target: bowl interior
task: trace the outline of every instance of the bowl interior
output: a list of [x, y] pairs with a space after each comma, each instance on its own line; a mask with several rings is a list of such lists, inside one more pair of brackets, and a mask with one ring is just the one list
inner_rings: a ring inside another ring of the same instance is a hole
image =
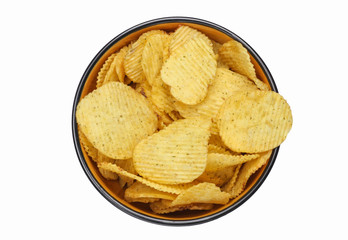
[[[84, 160], [87, 165], [89, 170], [93, 177], [102, 188], [109, 196], [109, 200], [119, 202], [127, 209], [134, 213], [134, 212], [142, 214], [151, 218], [173, 221], [174, 220], [189, 220], [207, 217], [228, 208], [240, 200], [252, 187], [258, 180], [268, 165], [267, 163], [253, 175], [248, 182], [245, 191], [238, 197], [230, 201], [227, 205], [221, 206], [217, 206], [213, 209], [208, 211], [187, 211], [179, 212], [163, 215], [154, 214], [150, 209], [147, 204], [139, 203], [128, 203], [123, 199], [124, 189], [121, 189], [117, 181], [110, 181], [103, 178], [99, 172], [97, 166], [90, 158], [85, 151], [82, 146], [80, 146]], [[181, 22], [171, 22], [157, 23], [153, 25], [143, 26], [135, 31], [128, 32], [128, 35], [120, 36], [109, 44], [108, 49], [104, 49], [104, 53], [99, 57], [89, 73], [86, 79], [81, 92], [80, 99], [96, 88], [96, 81], [98, 72], [107, 58], [122, 47], [137, 39], [141, 34], [147, 31], [157, 29], [168, 31], [174, 31], [179, 25], [186, 25], [194, 28], [206, 34], [211, 39], [217, 42], [222, 43], [230, 40], [231, 36], [212, 27], [196, 23], [179, 21]], [[265, 74], [260, 65], [250, 53], [251, 60], [255, 67], [256, 72], [259, 79], [270, 85]]]

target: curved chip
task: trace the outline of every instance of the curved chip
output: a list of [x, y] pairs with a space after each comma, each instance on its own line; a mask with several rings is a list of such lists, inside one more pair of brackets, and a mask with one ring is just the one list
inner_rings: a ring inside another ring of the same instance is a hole
[[237, 155], [226, 154], [218, 153], [208, 153], [208, 156], [206, 170], [211, 172], [219, 170], [228, 167], [233, 166], [244, 163], [257, 158], [258, 156], [259, 158], [259, 154], [255, 154]]
[[131, 202], [151, 202], [154, 200], [165, 199], [169, 200], [173, 200], [175, 199], [177, 195], [157, 190], [139, 182], [135, 182], [134, 184], [125, 190], [125, 194], [124, 196], [126, 201]]
[[160, 75], [160, 71], [162, 67], [164, 60], [164, 52], [169, 40], [169, 35], [164, 33], [162, 34], [155, 34], [148, 37], [145, 44], [142, 54], [141, 65], [147, 81], [152, 86], [158, 85], [156, 79]]
[[253, 173], [254, 173], [266, 163], [270, 157], [270, 156], [272, 152], [271, 150], [260, 154], [260, 157], [244, 164], [240, 170], [237, 179], [235, 183], [231, 189], [226, 189], [231, 195], [231, 199], [236, 197], [242, 193], [246, 185], [248, 180]]
[[232, 177], [230, 179], [222, 188], [223, 191], [227, 192], [231, 192], [231, 191], [235, 184], [238, 176], [239, 174], [240, 168], [241, 168], [243, 164], [238, 164], [240, 165], [235, 166]]
[[98, 152], [98, 150], [94, 147], [83, 133], [79, 127], [78, 128], [78, 132], [79, 140], [84, 149], [88, 155], [89, 156], [90, 156], [93, 161], [97, 162]]
[[214, 184], [205, 182], [206, 183], [200, 183], [189, 188], [178, 195], [171, 205], [173, 206], [194, 203], [206, 203], [221, 204], [225, 204], [229, 201], [230, 197], [230, 193], [222, 192], [221, 189]]
[[202, 174], [206, 166], [207, 156], [207, 148], [209, 136], [209, 129], [211, 121], [208, 119], [196, 118], [190, 119], [183, 119], [175, 121], [167, 127], [143, 140], [135, 147], [133, 155], [134, 166], [138, 173], [145, 178], [158, 183], [171, 184], [187, 183], [192, 181]]
[[107, 170], [117, 173], [120, 176], [131, 178], [148, 186], [157, 190], [164, 192], [176, 194], [180, 194], [182, 192], [186, 189], [194, 185], [195, 183], [180, 184], [174, 185], [169, 185], [161, 184], [145, 179], [144, 178], [128, 172], [115, 164], [103, 162], [102, 163], [98, 163], [98, 167]]
[[170, 54], [176, 51], [179, 47], [183, 45], [189, 40], [196, 37], [200, 38], [206, 42], [209, 46], [213, 47], [213, 43], [212, 42], [206, 35], [195, 29], [184, 25], [183, 25], [179, 27], [175, 30], [175, 32], [171, 35], [171, 39], [169, 47]]
[[[115, 54], [110, 55], [104, 63], [102, 67], [99, 71], [97, 77], [97, 82], [96, 87], [98, 88], [103, 85], [104, 82], [107, 74], [117, 54], [118, 53], [113, 53]], [[117, 81], [117, 79], [113, 79], [116, 81]]]
[[233, 40], [230, 40], [222, 45], [222, 46], [219, 50], [219, 56], [222, 61], [223, 62], [227, 64], [232, 70], [245, 76], [251, 79], [257, 78], [255, 70], [247, 50], [242, 44], [237, 41]]
[[134, 82], [139, 83], [144, 81], [145, 80], [145, 76], [142, 67], [141, 62], [143, 50], [145, 46], [148, 37], [152, 35], [161, 34], [167, 34], [163, 31], [161, 30], [153, 30], [144, 33], [133, 43], [131, 44], [127, 53], [125, 57], [124, 64], [125, 72], [128, 77]]
[[212, 118], [215, 118], [221, 106], [227, 98], [233, 95], [235, 91], [246, 90], [257, 90], [255, 84], [248, 79], [246, 77], [223, 68], [217, 68], [215, 77], [211, 86], [209, 86], [207, 95], [204, 100], [200, 103], [195, 105], [190, 105], [182, 103], [178, 101], [174, 104], [176, 108], [183, 117], [196, 117], [200, 116]]
[[82, 131], [94, 146], [96, 148], [105, 155], [114, 159], [127, 159], [132, 157], [135, 145], [142, 139], [152, 134], [157, 128], [157, 118], [150, 105], [143, 96], [130, 87], [118, 82], [110, 82], [91, 92], [80, 101], [77, 107], [76, 114], [76, 119], [78, 124]]
[[275, 92], [267, 91], [242, 91], [235, 94], [225, 101], [218, 113], [218, 122], [217, 120], [220, 135], [223, 141], [232, 151], [250, 153], [263, 152], [274, 148], [280, 145], [285, 139], [292, 126], [292, 116], [290, 107], [281, 95]]
[[168, 200], [160, 200], [162, 201], [157, 201], [150, 204], [150, 207], [152, 211], [158, 214], [163, 214], [180, 211], [189, 210], [208, 210], [212, 209], [214, 205], [213, 204], [203, 203], [196, 203], [181, 205], [172, 206], [172, 201]]
[[167, 85], [171, 86], [171, 94], [178, 100], [186, 104], [197, 104], [204, 100], [207, 93], [209, 84], [211, 84], [216, 72], [217, 62], [211, 46], [206, 43], [202, 38], [192, 38], [171, 54], [168, 60], [164, 64], [161, 71], [161, 75], [162, 79]]

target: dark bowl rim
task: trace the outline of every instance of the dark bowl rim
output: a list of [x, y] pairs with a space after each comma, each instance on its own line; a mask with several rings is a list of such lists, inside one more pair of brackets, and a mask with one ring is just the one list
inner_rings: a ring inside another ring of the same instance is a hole
[[211, 215], [194, 219], [182, 220], [170, 220], [152, 217], [138, 212], [125, 206], [110, 195], [99, 183], [94, 177], [87, 164], [83, 155], [78, 135], [76, 119], [75, 117], [76, 109], [78, 103], [84, 86], [90, 73], [94, 66], [107, 50], [123, 38], [132, 33], [151, 26], [167, 23], [191, 23], [206, 26], [217, 30], [240, 42], [249, 52], [259, 64], [265, 75], [273, 91], [278, 92], [278, 90], [273, 78], [269, 70], [263, 61], [253, 48], [247, 44], [244, 40], [229, 30], [219, 25], [209, 21], [197, 18], [178, 16], [173, 16], [154, 19], [136, 25], [121, 33], [114, 38], [103, 47], [92, 60], [85, 71], [80, 81], [75, 95], [72, 112], [72, 132], [75, 149], [81, 165], [86, 175], [93, 185], [103, 197], [120, 210], [134, 217], [147, 222], [163, 225], [172, 226], [187, 226], [205, 223], [221, 217], [231, 212], [239, 207], [251, 197], [256, 192], [266, 179], [273, 166], [279, 151], [279, 147], [275, 148], [272, 153], [268, 164], [258, 180], [250, 189], [249, 191], [236, 202], [230, 206], [222, 210]]

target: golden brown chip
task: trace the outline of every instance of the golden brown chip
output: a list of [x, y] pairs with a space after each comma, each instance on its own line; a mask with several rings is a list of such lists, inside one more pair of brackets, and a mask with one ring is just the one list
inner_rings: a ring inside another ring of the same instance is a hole
[[116, 180], [118, 179], [118, 175], [116, 173], [100, 168], [98, 168], [99, 171], [104, 178], [108, 180]]
[[231, 189], [226, 189], [231, 194], [231, 198], [235, 198], [236, 197], [242, 193], [250, 176], [254, 173], [265, 164], [268, 160], [272, 152], [273, 151], [267, 151], [269, 152], [261, 153], [259, 158], [255, 159], [244, 164], [240, 170], [237, 179], [235, 183]]
[[150, 204], [150, 207], [152, 211], [158, 214], [163, 214], [180, 211], [189, 210], [208, 210], [212, 209], [214, 205], [213, 204], [203, 203], [196, 203], [181, 205], [173, 206], [171, 205], [172, 201], [168, 200], [160, 200], [162, 201], [157, 201]]
[[271, 89], [268, 85], [257, 78], [255, 69], [250, 59], [250, 56], [246, 48], [244, 48], [242, 44], [234, 40], [232, 40], [223, 44], [219, 49], [219, 66], [223, 67], [226, 65], [234, 71], [247, 77], [252, 80], [259, 89], [266, 91]]
[[194, 118], [190, 119], [182, 119], [174, 122], [167, 127], [143, 140], [135, 147], [133, 155], [133, 160], [135, 168], [139, 174], [145, 178], [155, 182], [166, 184], [172, 184], [187, 183], [192, 181], [202, 174], [206, 166], [207, 154], [207, 146], [210, 133], [209, 130], [211, 120], [202, 118]]
[[114, 172], [121, 176], [121, 175], [127, 177], [134, 179], [148, 186], [163, 192], [171, 193], [175, 194], [179, 194], [185, 190], [186, 189], [194, 185], [195, 184], [194, 182], [185, 184], [168, 185], [156, 183], [157, 182], [150, 181], [134, 174], [128, 172], [123, 169], [115, 164], [102, 162], [98, 164], [98, 167], [107, 170]]
[[161, 71], [162, 80], [171, 87], [170, 92], [176, 99], [186, 104], [196, 104], [203, 101], [207, 93], [209, 84], [211, 84], [215, 75], [217, 62], [212, 49], [202, 38], [192, 38], [171, 54], [168, 60], [164, 64]]
[[285, 139], [292, 126], [292, 114], [289, 106], [282, 96], [276, 92], [266, 91], [242, 91], [235, 94], [225, 101], [219, 111], [218, 120], [218, 124], [220, 135], [224, 143], [232, 150], [238, 152], [252, 153], [263, 152], [274, 148], [280, 145]]
[[[107, 59], [100, 70], [99, 71], [97, 77], [97, 88], [103, 85], [105, 78], [110, 68], [110, 67], [114, 60], [117, 54], [118, 53], [115, 53], [113, 54], [107, 58]], [[117, 81], [117, 80], [118, 79], [114, 80]]]
[[77, 122], [82, 131], [94, 146], [96, 148], [105, 155], [114, 159], [127, 159], [132, 157], [135, 145], [142, 139], [152, 134], [157, 128], [157, 118], [150, 105], [143, 96], [136, 92], [130, 87], [118, 82], [111, 82], [104, 85], [90, 93], [81, 100], [77, 106], [76, 117]]
[[118, 77], [118, 80], [121, 82], [128, 84], [130, 82], [125, 81], [125, 74], [124, 63], [125, 57], [128, 51], [128, 46], [123, 46], [125, 47], [121, 48], [117, 55], [116, 55], [114, 60], [116, 73]]
[[213, 47], [213, 44], [209, 38], [205, 35], [199, 31], [193, 28], [184, 25], [179, 27], [178, 27], [172, 35], [169, 49], [171, 54], [177, 50], [177, 49], [183, 45], [189, 40], [193, 38], [200, 38], [204, 41], [205, 41], [207, 45]]
[[174, 99], [170, 93], [170, 88], [162, 81], [160, 76], [157, 77], [157, 82], [163, 82], [152, 86], [150, 99], [151, 101], [158, 109], [167, 113], [174, 111]]
[[259, 157], [259, 154], [255, 154], [237, 155], [226, 154], [216, 153], [208, 153], [207, 165], [205, 170], [211, 172], [231, 166], [233, 166], [250, 161]]
[[145, 80], [145, 76], [142, 67], [141, 62], [143, 50], [145, 46], [148, 37], [158, 34], [167, 34], [163, 31], [159, 30], [154, 30], [143, 33], [134, 43], [131, 44], [127, 53], [125, 57], [124, 63], [124, 67], [126, 75], [134, 82], [139, 83], [144, 81]]
[[212, 171], [204, 171], [202, 175], [201, 174], [197, 180], [197, 181], [202, 182], [206, 182], [213, 183], [217, 186], [220, 187], [228, 181], [230, 180], [234, 173], [234, 170], [236, 166], [231, 166], [229, 167], [228, 167], [211, 172]]
[[[227, 69], [219, 68], [216, 71], [216, 75], [211, 86], [209, 86], [207, 95], [204, 100], [200, 103], [195, 105], [190, 105], [182, 103], [178, 101], [174, 104], [176, 108], [183, 117], [196, 117], [200, 116], [212, 118], [215, 118], [221, 106], [227, 98], [233, 95], [235, 91], [246, 90], [257, 90], [257, 87], [249, 80], [245, 77]], [[214, 132], [218, 133], [217, 125]]]
[[83, 147], [83, 148], [86, 152], [91, 158], [93, 161], [97, 162], [98, 150], [94, 147], [83, 133], [80, 128], [78, 128], [78, 132], [79, 140]]
[[125, 194], [124, 196], [126, 201], [131, 202], [152, 202], [160, 199], [173, 200], [175, 199], [177, 195], [157, 190], [139, 182], [135, 182], [132, 186], [126, 189]]
[[160, 75], [160, 71], [162, 67], [162, 65], [164, 61], [164, 53], [166, 45], [168, 45], [169, 37], [167, 34], [163, 33], [164, 34], [155, 34], [148, 37], [145, 44], [142, 54], [141, 65], [146, 78], [146, 79], [151, 86], [156, 86], [156, 78]]
[[171, 205], [173, 206], [186, 204], [197, 203], [206, 203], [221, 204], [225, 204], [229, 201], [230, 195], [229, 193], [223, 192], [222, 193], [221, 189], [214, 184], [205, 182], [206, 183], [200, 183], [189, 188], [178, 195], [173, 201]]
[[222, 46], [219, 50], [219, 56], [223, 62], [227, 64], [232, 70], [245, 76], [251, 79], [257, 78], [255, 70], [247, 50], [242, 44], [237, 41], [233, 40], [230, 40], [222, 45]]
[[236, 165], [234, 169], [233, 174], [231, 178], [222, 188], [223, 191], [226, 192], [231, 192], [231, 191], [235, 184], [238, 176], [239, 174], [240, 168], [241, 168], [243, 164], [238, 164], [240, 165]]
[[[132, 174], [138, 175], [134, 167], [132, 159], [124, 159], [122, 160], [116, 160], [115, 163], [124, 170]], [[134, 179], [126, 176], [120, 175], [119, 178], [119, 183], [121, 188], [123, 188], [125, 186], [129, 187], [133, 185]]]

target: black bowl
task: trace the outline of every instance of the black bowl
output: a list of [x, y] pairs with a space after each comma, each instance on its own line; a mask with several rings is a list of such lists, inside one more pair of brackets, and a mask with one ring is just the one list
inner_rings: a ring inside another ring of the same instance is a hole
[[165, 216], [152, 213], [147, 207], [141, 204], [134, 204], [126, 202], [123, 198], [124, 190], [120, 188], [117, 182], [105, 180], [100, 174], [95, 164], [89, 157], [81, 146], [78, 135], [77, 125], [75, 115], [77, 105], [81, 98], [90, 92], [95, 89], [96, 79], [97, 73], [104, 62], [110, 55], [120, 49], [121, 47], [138, 38], [140, 34], [146, 31], [154, 29], [160, 29], [170, 31], [175, 29], [180, 25], [187, 25], [195, 28], [199, 30], [215, 41], [222, 43], [231, 39], [238, 41], [247, 49], [250, 55], [259, 79], [267, 83], [273, 91], [278, 92], [276, 85], [268, 69], [262, 60], [254, 50], [241, 38], [229, 30], [212, 22], [200, 19], [188, 17], [166, 17], [148, 21], [135, 26], [118, 35], [101, 49], [88, 66], [81, 79], [77, 89], [73, 105], [72, 118], [72, 128], [74, 144], [78, 158], [84, 171], [91, 182], [100, 193], [112, 204], [122, 211], [132, 216], [142, 220], [157, 224], [177, 226], [200, 224], [219, 218], [241, 206], [246, 201], [256, 192], [265, 180], [270, 172], [278, 154], [279, 147], [274, 149], [267, 163], [251, 177], [247, 184], [246, 190], [238, 197], [225, 206], [217, 207], [209, 211], [190, 211], [170, 214]]

